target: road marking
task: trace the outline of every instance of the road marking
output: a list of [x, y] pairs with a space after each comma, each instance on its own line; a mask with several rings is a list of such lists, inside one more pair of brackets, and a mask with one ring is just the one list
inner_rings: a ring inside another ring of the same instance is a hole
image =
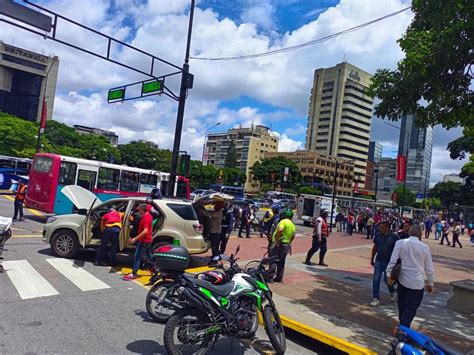
[[81, 267], [75, 265], [73, 260], [67, 259], [57, 258], [52, 259], [46, 259], [46, 261], [78, 287], [80, 289], [83, 291], [106, 289], [111, 287], [105, 283], [97, 278]]
[[[44, 217], [46, 216], [43, 213], [36, 210], [30, 208], [26, 208], [28, 211], [37, 216]], [[15, 198], [11, 196], [7, 195], [1, 195], [4, 197], [12, 201], [15, 201]]]
[[28, 261], [24, 260], [17, 260], [13, 261], [4, 261], [2, 264], [8, 276], [14, 285], [22, 299], [27, 299], [50, 296], [59, 294], [59, 292], [45, 279], [38, 273]]

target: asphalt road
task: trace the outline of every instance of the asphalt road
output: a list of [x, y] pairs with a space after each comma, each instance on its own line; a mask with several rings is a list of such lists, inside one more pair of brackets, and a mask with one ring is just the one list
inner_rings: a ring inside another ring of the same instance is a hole
[[[95, 251], [82, 251], [77, 258], [69, 263], [64, 259], [59, 259], [52, 256], [49, 246], [41, 241], [41, 235], [43, 219], [25, 209], [27, 220], [22, 222], [16, 222], [13, 227], [14, 237], [7, 242], [3, 264], [7, 272], [0, 275], [0, 354], [87, 353], [107, 354], [116, 353], [164, 353], [163, 341], [162, 337], [164, 326], [153, 322], [147, 315], [144, 303], [147, 289], [138, 283], [123, 281], [120, 274], [107, 267], [97, 267], [92, 264], [95, 255]], [[263, 328], [260, 328], [254, 341], [241, 341], [235, 338], [221, 338], [211, 354], [255, 354], [268, 353], [271, 347]], [[296, 335], [287, 342], [287, 354], [304, 354], [315, 353], [314, 344], [305, 342]], [[4, 196], [0, 196], [0, 216], [12, 216], [12, 202]]]

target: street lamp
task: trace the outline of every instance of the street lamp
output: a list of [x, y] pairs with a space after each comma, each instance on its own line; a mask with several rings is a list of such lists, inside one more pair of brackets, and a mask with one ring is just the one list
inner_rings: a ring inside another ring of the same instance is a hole
[[206, 144], [208, 132], [214, 128], [222, 124], [219, 122], [214, 125], [206, 129], [205, 133], [205, 137], [203, 145], [202, 155], [202, 159], [201, 161], [203, 165], [204, 154], [206, 145]]
[[338, 168], [339, 164], [344, 165], [355, 161], [355, 159], [345, 161], [341, 163], [339, 163], [337, 159], [336, 157], [336, 162], [333, 184], [332, 203], [331, 208], [330, 227], [330, 232], [332, 232], [332, 222], [334, 214], [334, 208], [336, 193], [336, 187]]

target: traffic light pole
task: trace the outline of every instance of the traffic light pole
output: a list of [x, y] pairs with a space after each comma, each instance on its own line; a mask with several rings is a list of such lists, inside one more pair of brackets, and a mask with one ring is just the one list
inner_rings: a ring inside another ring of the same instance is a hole
[[189, 20], [187, 40], [186, 48], [185, 61], [183, 69], [180, 87], [179, 104], [178, 103], [177, 117], [175, 131], [175, 135], [172, 155], [172, 159], [170, 173], [170, 180], [168, 187], [167, 195], [171, 197], [174, 192], [174, 187], [176, 182], [178, 159], [183, 124], [185, 105], [189, 81], [189, 63], [191, 39], [193, 19], [194, 14], [195, 0], [191, 0], [191, 6]]

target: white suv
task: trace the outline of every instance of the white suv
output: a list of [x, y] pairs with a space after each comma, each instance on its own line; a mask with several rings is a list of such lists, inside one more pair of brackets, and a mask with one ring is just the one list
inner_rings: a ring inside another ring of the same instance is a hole
[[120, 233], [120, 250], [135, 247], [128, 244], [130, 228], [130, 216], [137, 208], [140, 203], [151, 203], [154, 209], [153, 238], [152, 251], [161, 245], [175, 243], [187, 248], [190, 254], [205, 253], [209, 248], [209, 242], [203, 239], [202, 227], [199, 223], [196, 213], [190, 202], [168, 199], [152, 199], [144, 197], [134, 197], [116, 198], [102, 202], [92, 193], [78, 186], [67, 186], [61, 191], [69, 197], [79, 210], [77, 214], [58, 215], [48, 218], [43, 230], [43, 241], [51, 245], [51, 249], [56, 256], [68, 258], [73, 258], [81, 248], [95, 247], [100, 245], [100, 239], [102, 234], [100, 230], [100, 218], [113, 206], [120, 212], [124, 212], [123, 227]]

